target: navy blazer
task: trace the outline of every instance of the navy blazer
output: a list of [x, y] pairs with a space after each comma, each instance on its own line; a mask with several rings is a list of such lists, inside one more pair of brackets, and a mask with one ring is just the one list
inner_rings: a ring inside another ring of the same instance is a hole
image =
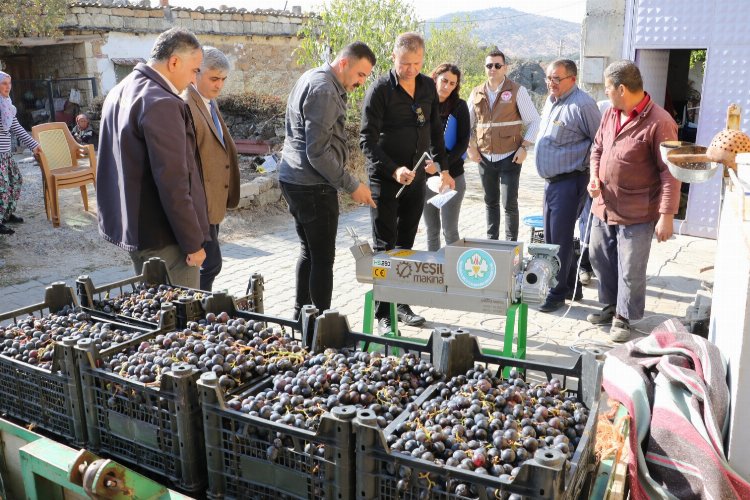
[[100, 233], [107, 240], [129, 251], [162, 248], [176, 242], [185, 254], [197, 252], [210, 238], [206, 198], [196, 151], [196, 138], [190, 111], [182, 99], [173, 92], [156, 70], [141, 63], [122, 81], [108, 93], [103, 106], [101, 124], [96, 183]]

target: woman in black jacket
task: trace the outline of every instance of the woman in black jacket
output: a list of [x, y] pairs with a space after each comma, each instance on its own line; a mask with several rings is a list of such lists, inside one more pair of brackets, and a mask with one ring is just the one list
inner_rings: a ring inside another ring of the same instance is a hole
[[[443, 63], [434, 70], [431, 76], [435, 82], [440, 104], [439, 109], [445, 132], [445, 143], [449, 173], [454, 180], [457, 194], [439, 209], [429, 203], [425, 203], [423, 214], [427, 230], [428, 251], [437, 251], [440, 247], [440, 236], [441, 224], [446, 245], [459, 239], [458, 226], [460, 209], [466, 188], [463, 166], [470, 135], [470, 121], [467, 103], [459, 97], [461, 72], [457, 66], [449, 63]], [[428, 188], [425, 191], [427, 200], [434, 196], [435, 192]]]

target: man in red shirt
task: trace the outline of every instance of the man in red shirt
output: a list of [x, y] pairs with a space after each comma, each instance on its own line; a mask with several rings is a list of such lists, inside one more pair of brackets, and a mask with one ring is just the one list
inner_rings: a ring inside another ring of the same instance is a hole
[[606, 93], [613, 106], [604, 113], [591, 153], [591, 176], [588, 189], [593, 199], [592, 208], [593, 213], [589, 251], [592, 264], [598, 278], [599, 301], [605, 305], [601, 312], [591, 314], [586, 318], [593, 324], [605, 324], [611, 321], [610, 338], [616, 342], [626, 342], [630, 335], [630, 321], [641, 319], [645, 308], [646, 270], [653, 233], [660, 242], [670, 239], [673, 231], [673, 218], [678, 209], [681, 183], [674, 178], [661, 158], [659, 147], [663, 141], [677, 140], [677, 124], [665, 110], [652, 101], [643, 88], [643, 81], [638, 67], [632, 61], [617, 61], [608, 66], [604, 72]]

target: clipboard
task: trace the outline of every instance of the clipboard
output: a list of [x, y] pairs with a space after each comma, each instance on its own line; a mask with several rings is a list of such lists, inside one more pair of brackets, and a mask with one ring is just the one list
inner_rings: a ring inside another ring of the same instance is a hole
[[[425, 151], [418, 161], [416, 165], [411, 169], [411, 172], [416, 172], [418, 168], [420, 168], [425, 160], [428, 159], [432, 160], [434, 158], [428, 153], [430, 152]], [[395, 195], [395, 198], [398, 198], [400, 195], [408, 185], [404, 184]]]

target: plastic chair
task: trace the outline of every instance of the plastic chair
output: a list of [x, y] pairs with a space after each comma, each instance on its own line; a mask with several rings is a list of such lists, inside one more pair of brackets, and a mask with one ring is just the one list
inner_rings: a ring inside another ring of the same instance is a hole
[[82, 145], [77, 143], [64, 123], [58, 122], [37, 125], [32, 128], [32, 136], [41, 145], [41, 152], [39, 162], [42, 172], [46, 214], [48, 219], [52, 221], [54, 227], [60, 227], [60, 215], [58, 195], [58, 190], [79, 187], [81, 194], [84, 210], [88, 212], [87, 184], [91, 183], [96, 188], [96, 157], [93, 145]]

